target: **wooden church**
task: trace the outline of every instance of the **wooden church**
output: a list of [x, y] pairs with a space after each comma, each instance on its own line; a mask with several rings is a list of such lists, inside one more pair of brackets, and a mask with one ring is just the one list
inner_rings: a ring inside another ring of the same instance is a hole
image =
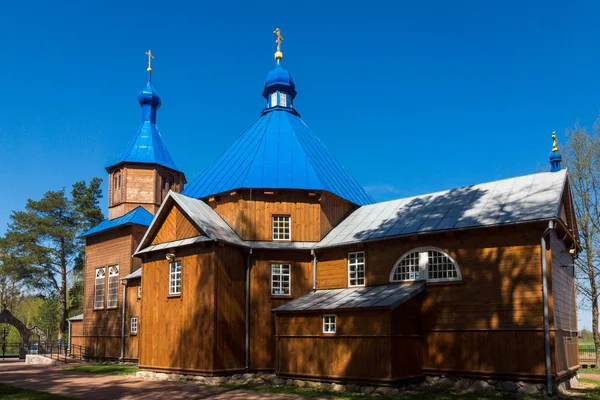
[[276, 67], [267, 75], [263, 93], [267, 105], [256, 122], [190, 184], [169, 154], [155, 123], [161, 100], [152, 85], [150, 64], [148, 83], [138, 97], [142, 110], [142, 123], [127, 147], [109, 167], [109, 218], [86, 233], [85, 308], [82, 321], [72, 321], [72, 340], [86, 345], [94, 357], [137, 361], [143, 370], [209, 375], [227, 375], [247, 371], [270, 371], [285, 377], [334, 381], [373, 382], [395, 384], [437, 374], [542, 381], [567, 379], [578, 369], [574, 260], [580, 248], [567, 171], [560, 168], [561, 159], [555, 144], [550, 171], [391, 201], [376, 203], [349, 173], [335, 160], [293, 107], [297, 89], [291, 74], [281, 66], [281, 35], [277, 29]]

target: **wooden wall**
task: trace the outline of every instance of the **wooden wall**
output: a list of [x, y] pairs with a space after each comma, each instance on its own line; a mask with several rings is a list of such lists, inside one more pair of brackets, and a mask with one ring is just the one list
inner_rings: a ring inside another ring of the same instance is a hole
[[[292, 300], [301, 297], [312, 290], [312, 258], [309, 251], [300, 252], [296, 251], [255, 251], [252, 256], [250, 303], [251, 307], [250, 331], [251, 365], [252, 370], [271, 370], [275, 368], [275, 359], [276, 353], [275, 342], [275, 319], [271, 310]], [[271, 295], [271, 266], [272, 262], [291, 263], [291, 285], [290, 296]]]
[[[280, 355], [278, 367], [281, 375], [340, 380], [349, 380], [361, 382], [377, 381], [390, 382], [414, 378], [422, 376], [422, 362], [420, 320], [421, 297], [417, 297], [394, 311], [389, 310], [361, 309], [306, 313], [281, 313], [277, 314], [278, 344]], [[322, 333], [322, 319], [324, 314], [336, 314], [337, 332], [333, 334]]]
[[83, 321], [70, 321], [71, 330], [70, 331], [70, 343], [74, 345], [83, 346], [85, 345], [85, 342], [83, 334]]
[[244, 295], [245, 257], [240, 249], [220, 247], [211, 243], [184, 249], [178, 249], [176, 259], [182, 261], [182, 294], [176, 296], [168, 294], [169, 276], [169, 264], [163, 253], [157, 253], [143, 264], [143, 289], [141, 306], [140, 331], [138, 335], [141, 368], [157, 370], [182, 371], [201, 374], [234, 373], [244, 369], [245, 299]]
[[132, 227], [127, 226], [90, 236], [86, 240], [86, 262], [84, 284], [84, 311], [83, 332], [86, 338], [86, 346], [90, 347], [94, 357], [116, 358], [120, 357], [122, 301], [122, 284], [118, 283], [118, 300], [117, 307], [112, 309], [106, 309], [108, 294], [108, 269], [106, 270], [105, 285], [105, 309], [94, 310], [95, 276], [96, 268], [119, 264], [119, 280], [132, 272], [133, 260], [131, 256], [133, 252], [133, 242]]
[[[138, 298], [138, 288], [141, 284], [140, 279], [136, 279], [127, 283], [125, 322], [124, 353], [124, 359], [128, 360], [137, 361], [139, 357], [138, 337], [140, 329], [141, 313], [141, 298]], [[131, 334], [131, 318], [136, 317], [138, 318], [138, 334]]]
[[272, 215], [291, 215], [291, 241], [319, 241], [351, 211], [357, 207], [333, 194], [296, 190], [278, 190], [271, 194], [266, 194], [265, 190], [239, 190], [231, 193], [225, 193], [205, 200], [236, 232], [243, 240], [272, 241]]
[[181, 210], [179, 206], [175, 204], [166, 216], [156, 234], [150, 243], [153, 245], [198, 236], [202, 233], [198, 229], [192, 224]]
[[[394, 264], [407, 250], [424, 246], [438, 247], [448, 252], [460, 265], [463, 280], [459, 282], [428, 284], [423, 301], [422, 320], [424, 338], [423, 367], [425, 372], [450, 373], [499, 374], [542, 378], [544, 373], [543, 314], [541, 288], [541, 258], [539, 244], [544, 225], [533, 225], [492, 229], [389, 240], [318, 252], [317, 284], [319, 289], [347, 287], [347, 253], [353, 251], [366, 251], [366, 285], [387, 284]], [[514, 356], [504, 357], [509, 349]]]

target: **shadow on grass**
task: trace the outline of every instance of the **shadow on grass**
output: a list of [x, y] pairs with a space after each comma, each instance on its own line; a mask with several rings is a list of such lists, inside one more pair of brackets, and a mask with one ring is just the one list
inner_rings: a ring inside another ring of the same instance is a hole
[[0, 383], [0, 398], [14, 400], [67, 400], [70, 398], [55, 395], [47, 393], [37, 391], [24, 389]]
[[140, 369], [136, 366], [110, 365], [78, 365], [80, 366], [75, 366], [63, 368], [61, 369], [68, 371], [83, 372], [95, 374], [112, 375], [122, 376], [125, 375], [132, 375], [136, 374]]

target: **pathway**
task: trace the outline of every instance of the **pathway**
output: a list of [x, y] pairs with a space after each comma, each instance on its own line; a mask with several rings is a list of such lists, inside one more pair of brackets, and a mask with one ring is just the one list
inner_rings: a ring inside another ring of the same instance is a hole
[[6, 384], [23, 388], [41, 391], [77, 399], [94, 400], [115, 399], [158, 400], [173, 399], [256, 400], [271, 399], [300, 400], [309, 398], [295, 395], [273, 394], [223, 388], [202, 386], [193, 383], [160, 381], [150, 381], [142, 380], [133, 376], [118, 376], [100, 375], [78, 372], [61, 370], [62, 366], [27, 365], [22, 361], [0, 361], [0, 382]]

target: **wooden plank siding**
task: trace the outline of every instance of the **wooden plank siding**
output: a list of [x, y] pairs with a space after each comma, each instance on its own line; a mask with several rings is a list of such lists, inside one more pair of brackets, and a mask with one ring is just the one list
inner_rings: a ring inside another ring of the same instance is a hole
[[[139, 349], [138, 338], [141, 316], [141, 299], [138, 295], [138, 288], [141, 284], [140, 279], [136, 279], [127, 283], [125, 322], [124, 349], [124, 360], [137, 361], [139, 357]], [[138, 318], [138, 333], [136, 334], [131, 332], [131, 319], [134, 317]]]
[[[281, 375], [336, 380], [348, 380], [360, 382], [392, 382], [420, 377], [422, 373], [422, 339], [420, 323], [421, 295], [396, 310], [378, 310], [372, 309], [338, 310], [311, 312], [278, 313], [277, 318], [277, 338], [280, 355], [278, 362], [278, 370]], [[333, 334], [323, 333], [323, 315], [336, 314], [337, 332]]]
[[[250, 301], [251, 312], [250, 319], [250, 367], [254, 370], [273, 370], [275, 366], [276, 353], [275, 326], [275, 318], [270, 310], [306, 294], [312, 289], [312, 258], [309, 251], [255, 251], [252, 258]], [[289, 263], [291, 268], [290, 296], [271, 295], [271, 263]]]
[[78, 346], [85, 346], [85, 339], [83, 335], [83, 320], [80, 321], [70, 321], [70, 334], [69, 343]]
[[353, 204], [334, 195], [327, 193], [315, 193], [311, 196], [309, 192], [296, 190], [277, 190], [276, 195], [266, 194], [264, 190], [239, 190], [233, 192], [220, 194], [206, 201], [232, 228], [242, 239], [249, 240], [272, 241], [272, 215], [291, 215], [291, 241], [319, 241], [351, 211], [357, 207]]
[[192, 224], [187, 218], [178, 205], [174, 205], [161, 223], [160, 227], [151, 242], [152, 245], [193, 237], [201, 235], [201, 231]]

